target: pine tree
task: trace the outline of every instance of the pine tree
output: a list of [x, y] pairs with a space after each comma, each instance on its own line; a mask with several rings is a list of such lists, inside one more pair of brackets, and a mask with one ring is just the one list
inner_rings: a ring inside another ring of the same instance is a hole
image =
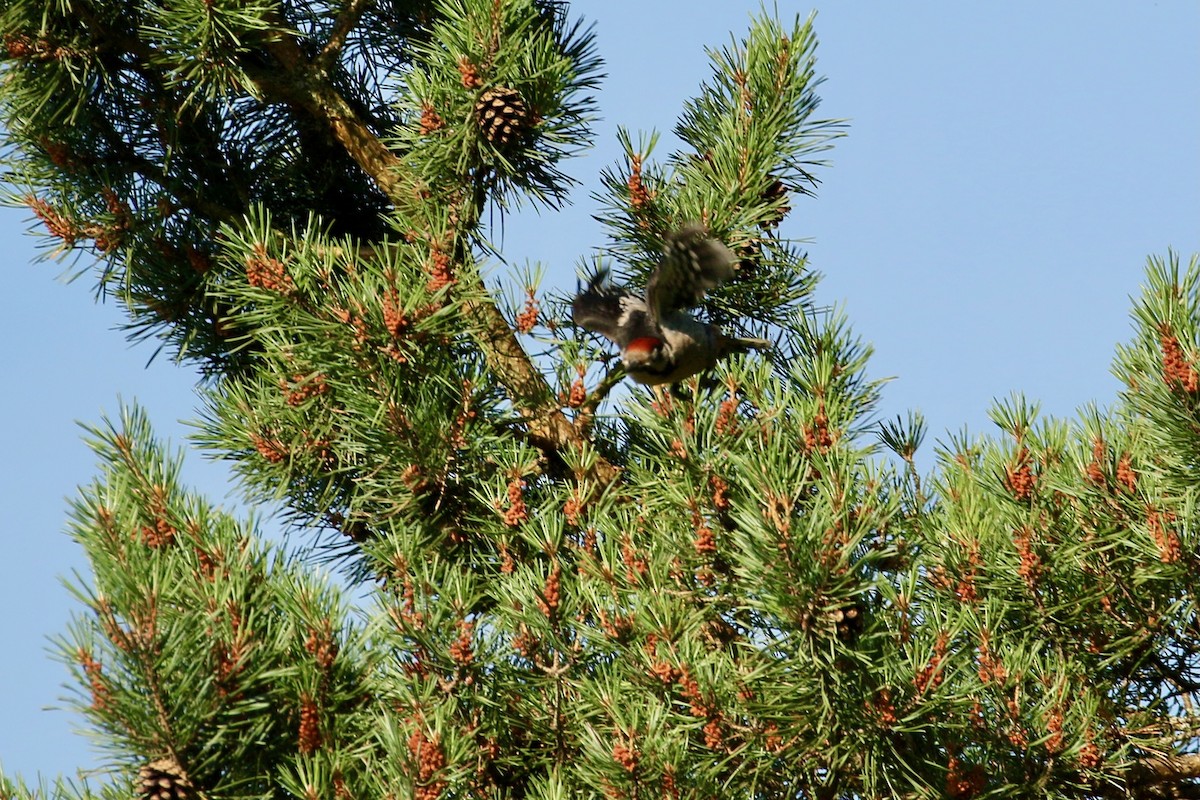
[[485, 223], [524, 201], [555, 210], [572, 184], [560, 162], [587, 144], [600, 65], [592, 35], [549, 0], [353, 0], [324, 4], [262, 0], [7, 0], [2, 4], [4, 160], [9, 198], [41, 219], [54, 252], [94, 258], [100, 285], [127, 308], [133, 337], [153, 337], [202, 375], [201, 449], [230, 463], [251, 499], [284, 502], [291, 524], [344, 569], [346, 588], [321, 580], [320, 563], [284, 549], [179, 485], [179, 464], [135, 406], [89, 430], [101, 472], [71, 506], [71, 526], [94, 571], [74, 588], [84, 609], [58, 648], [77, 678], [78, 706], [108, 747], [111, 784], [34, 789], [0, 777], [0, 796], [553, 798], [1200, 797], [1196, 469], [1200, 443], [1200, 260], [1152, 259], [1134, 317], [1138, 333], [1115, 359], [1126, 389], [1111, 409], [1088, 408], [1075, 422], [1039, 418], [1036, 405], [1016, 396], [993, 411], [1003, 438], [951, 438], [926, 477], [913, 458], [926, 434], [920, 416], [879, 425], [865, 347], [842, 316], [813, 304], [814, 272], [778, 224], [816, 184], [815, 169], [842, 127], [818, 116], [813, 22], [757, 18], [743, 38], [712, 53], [712, 73], [678, 118], [684, 150], [656, 161], [653, 139], [622, 132], [625, 159], [602, 175], [607, 266], [635, 285], [648, 275], [670, 230], [697, 221], [739, 255], [737, 278], [706, 302], [708, 318], [777, 341], [771, 353], [736, 358], [667, 392], [619, 389], [621, 372], [602, 343], [570, 326], [565, 295], [542, 291], [536, 272], [487, 278], [498, 255]]

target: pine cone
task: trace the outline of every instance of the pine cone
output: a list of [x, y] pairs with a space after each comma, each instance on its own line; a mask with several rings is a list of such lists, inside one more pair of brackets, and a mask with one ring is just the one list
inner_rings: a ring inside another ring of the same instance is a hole
[[831, 614], [831, 618], [835, 625], [837, 638], [844, 643], [853, 643], [864, 628], [864, 615], [865, 609], [857, 603], [853, 603], [843, 608], [835, 609]]
[[487, 140], [499, 147], [504, 147], [528, 137], [534, 124], [533, 116], [520, 93], [513, 89], [502, 87], [496, 87], [483, 92], [476, 105], [476, 113], [479, 124]]
[[775, 228], [791, 209], [790, 205], [786, 202], [789, 191], [787, 186], [778, 178], [774, 178], [767, 188], [762, 192], [761, 199], [763, 203], [780, 203], [772, 216], [764, 219], [760, 223], [760, 227], [764, 229]]
[[143, 800], [186, 800], [193, 796], [193, 787], [181, 768], [173, 758], [166, 757], [142, 766], [139, 770], [138, 796]]

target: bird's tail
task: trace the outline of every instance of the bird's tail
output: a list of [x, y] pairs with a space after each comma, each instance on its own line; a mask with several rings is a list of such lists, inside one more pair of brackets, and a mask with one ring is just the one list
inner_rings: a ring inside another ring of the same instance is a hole
[[721, 356], [736, 352], [744, 352], [752, 350], [767, 350], [773, 348], [773, 343], [765, 339], [729, 336], [722, 334], [717, 346]]

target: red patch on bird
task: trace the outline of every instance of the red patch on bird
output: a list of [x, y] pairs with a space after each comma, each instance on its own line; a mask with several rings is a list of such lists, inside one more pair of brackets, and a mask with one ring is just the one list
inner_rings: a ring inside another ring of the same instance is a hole
[[653, 337], [639, 337], [629, 342], [625, 351], [633, 351], [649, 353], [662, 344], [661, 340]]

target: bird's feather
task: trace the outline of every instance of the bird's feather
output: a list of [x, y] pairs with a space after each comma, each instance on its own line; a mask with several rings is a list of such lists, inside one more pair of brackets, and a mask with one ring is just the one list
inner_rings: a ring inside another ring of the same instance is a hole
[[646, 305], [653, 321], [657, 323], [673, 312], [696, 305], [707, 292], [733, 277], [736, 257], [722, 242], [709, 237], [700, 225], [693, 223], [684, 226], [668, 235], [665, 240], [663, 259], [648, 280], [646, 291]]
[[577, 295], [572, 304], [572, 317], [575, 324], [607, 337], [623, 349], [632, 341], [639, 338], [662, 338], [661, 333], [651, 319], [643, 299], [625, 289], [616, 287], [608, 281], [608, 270], [600, 270]]

